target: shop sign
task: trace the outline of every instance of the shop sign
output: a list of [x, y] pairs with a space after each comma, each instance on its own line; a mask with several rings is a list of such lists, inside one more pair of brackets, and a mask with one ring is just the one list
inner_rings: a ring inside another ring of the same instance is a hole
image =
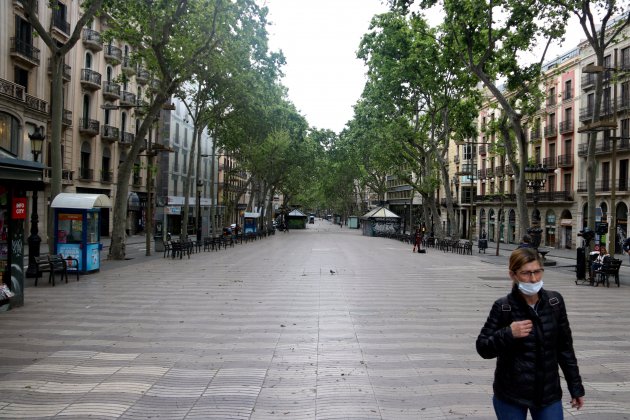
[[166, 214], [169, 215], [181, 215], [181, 207], [179, 206], [167, 206], [166, 208], [165, 206]]
[[12, 217], [14, 219], [26, 219], [27, 212], [26, 207], [26, 200], [25, 196], [20, 198], [13, 198]]

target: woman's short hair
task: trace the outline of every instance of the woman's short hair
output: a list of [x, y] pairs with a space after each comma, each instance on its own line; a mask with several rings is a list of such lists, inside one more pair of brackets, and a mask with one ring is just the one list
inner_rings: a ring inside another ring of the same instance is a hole
[[543, 262], [542, 258], [536, 249], [532, 248], [518, 248], [513, 251], [510, 257], [509, 262], [509, 270], [513, 272], [517, 272], [523, 266], [531, 262], [536, 261], [540, 264], [541, 268], [543, 266]]

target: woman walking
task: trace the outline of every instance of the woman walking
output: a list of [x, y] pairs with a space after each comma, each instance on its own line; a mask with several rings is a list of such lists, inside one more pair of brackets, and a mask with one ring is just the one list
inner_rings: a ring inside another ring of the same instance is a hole
[[571, 406], [579, 410], [584, 404], [584, 390], [572, 342], [572, 335], [563, 298], [559, 293], [543, 289], [543, 278], [544, 269], [540, 255], [534, 248], [521, 248], [513, 251], [509, 261], [509, 275], [512, 281], [512, 290], [510, 294], [494, 302], [487, 320], [475, 342], [479, 355], [485, 359], [497, 358], [493, 387], [493, 405], [498, 420], [526, 420], [528, 410], [533, 420], [554, 420], [563, 419], [562, 392], [558, 367], [562, 369], [571, 398]]

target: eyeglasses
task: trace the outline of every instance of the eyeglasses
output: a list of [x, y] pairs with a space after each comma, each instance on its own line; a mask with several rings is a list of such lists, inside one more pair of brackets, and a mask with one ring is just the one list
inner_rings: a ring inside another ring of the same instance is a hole
[[518, 274], [523, 277], [529, 277], [533, 276], [536, 278], [540, 277], [544, 271], [543, 267], [539, 269], [530, 271], [519, 271]]

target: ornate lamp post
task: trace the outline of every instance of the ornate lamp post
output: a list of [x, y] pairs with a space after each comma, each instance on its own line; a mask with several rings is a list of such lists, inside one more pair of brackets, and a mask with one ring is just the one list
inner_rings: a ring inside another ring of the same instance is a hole
[[[38, 208], [37, 210], [38, 194], [36, 188], [32, 193], [32, 206], [30, 235], [27, 240], [29, 251], [29, 256], [28, 267], [26, 273], [26, 277], [35, 277], [37, 274], [37, 265], [35, 262], [35, 258], [40, 256], [40, 251], [41, 239], [38, 233]], [[31, 142], [31, 151], [33, 155], [33, 159], [36, 163], [42, 151], [45, 138], [45, 135], [41, 132], [40, 128], [37, 128], [34, 133], [28, 135]]]
[[533, 191], [534, 217], [527, 232], [532, 238], [532, 244], [537, 250], [541, 242], [541, 232], [542, 234], [541, 221], [537, 207], [540, 191], [544, 186], [546, 182], [548, 173], [554, 171], [541, 164], [536, 165], [528, 165], [524, 170], [527, 187]]

